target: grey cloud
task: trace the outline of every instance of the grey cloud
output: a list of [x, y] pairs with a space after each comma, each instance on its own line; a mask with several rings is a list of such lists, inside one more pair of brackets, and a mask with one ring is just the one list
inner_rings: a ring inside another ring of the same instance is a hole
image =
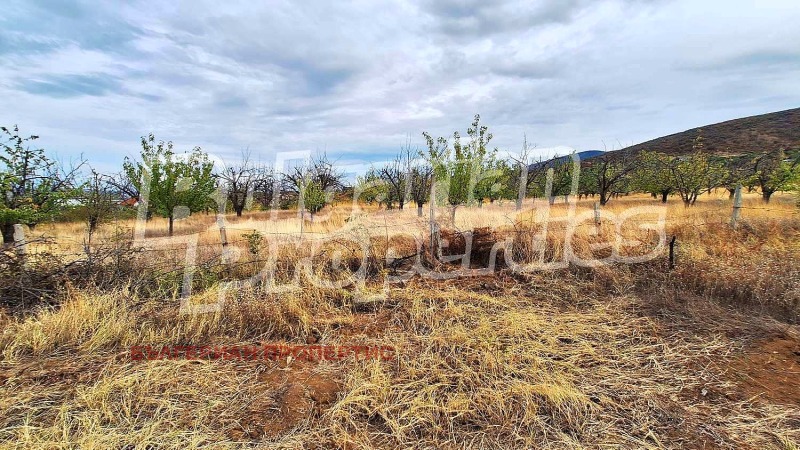
[[716, 72], [733, 71], [738, 72], [750, 70], [760, 71], [781, 70], [800, 70], [800, 52], [778, 51], [762, 51], [750, 52], [732, 57], [716, 61], [705, 61], [701, 63], [686, 64], [683, 69], [704, 72]]
[[131, 50], [129, 45], [142, 35], [141, 30], [118, 17], [113, 11], [113, 5], [109, 8], [101, 4], [74, 1], [54, 2], [37, 1], [31, 2], [13, 1], [10, 7], [4, 7], [4, 13], [0, 21], [4, 25], [0, 31], [0, 38], [6, 41], [13, 40], [13, 46], [4, 48], [8, 53], [25, 54], [32, 50], [42, 51], [46, 48], [55, 49], [73, 44], [77, 44], [83, 48], [118, 52]]
[[487, 2], [480, 0], [430, 0], [425, 3], [424, 9], [433, 16], [437, 23], [435, 28], [441, 31], [445, 34], [457, 37], [477, 37], [517, 31], [540, 26], [567, 22], [589, 2], [582, 0], [567, 0], [555, 2], [509, 0], [500, 2]]
[[[477, 112], [492, 129], [499, 148], [518, 149], [524, 133], [541, 147], [569, 145], [579, 149], [602, 147], [602, 142], [639, 141], [721, 119], [798, 106], [800, 91], [791, 43], [800, 40], [800, 31], [780, 26], [787, 21], [786, 13], [765, 13], [743, 30], [734, 14], [709, 21], [709, 12], [719, 8], [748, 8], [743, 0], [716, 4], [686, 0], [643, 2], [629, 0], [546, 2], [364, 2], [346, 3], [276, 1], [265, 4], [230, 2], [221, 7], [215, 2], [172, 3], [140, 0], [127, 8], [72, 2], [48, 9], [17, 1], [0, 20], [0, 96], [17, 106], [14, 121], [50, 131], [91, 155], [136, 151], [136, 137], [151, 131], [184, 147], [199, 145], [216, 154], [235, 157], [246, 146], [266, 161], [275, 151], [324, 149], [355, 167], [392, 154], [409, 136], [420, 145], [422, 130], [449, 137], [455, 129], [463, 131]], [[24, 59], [25, 79], [13, 68], [6, 42]]]
[[110, 93], [123, 91], [119, 80], [105, 75], [52, 75], [37, 79], [31, 79], [22, 81], [18, 83], [19, 88], [29, 93], [39, 95], [56, 98], [64, 98], [87, 95], [90, 96], [103, 96]]

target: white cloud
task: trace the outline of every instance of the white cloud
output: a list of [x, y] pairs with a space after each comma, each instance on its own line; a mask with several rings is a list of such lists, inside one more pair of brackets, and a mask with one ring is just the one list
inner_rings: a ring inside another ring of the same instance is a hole
[[[24, 1], [11, 4], [0, 21], [0, 92], [7, 105], [2, 120], [5, 124], [19, 123], [25, 132], [41, 134], [44, 147], [66, 155], [84, 153], [90, 160], [111, 167], [138, 150], [138, 136], [151, 132], [174, 141], [180, 150], [198, 145], [222, 157], [235, 157], [246, 146], [267, 161], [277, 151], [324, 149], [359, 168], [388, 157], [404, 143], [408, 134], [421, 145], [421, 131], [447, 136], [466, 129], [476, 112], [495, 134], [494, 144], [512, 152], [519, 148], [524, 133], [544, 150], [562, 146], [583, 150], [634, 143], [711, 122], [799, 106], [800, 50], [799, 6], [792, 0], [755, 5], [743, 1], [725, 2], [614, 0], [599, 2], [569, 1], [505, 1], [491, 5], [480, 1], [414, 2], [272, 2], [268, 4], [199, 2], [176, 4], [147, 0], [123, 7], [76, 3], [44, 10]], [[82, 95], [65, 95], [61, 75], [79, 76]], [[91, 90], [84, 85], [94, 77], [104, 86]]]

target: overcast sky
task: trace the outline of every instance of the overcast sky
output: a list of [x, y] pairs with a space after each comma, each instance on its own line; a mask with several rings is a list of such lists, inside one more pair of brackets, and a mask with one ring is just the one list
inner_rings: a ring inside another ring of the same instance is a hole
[[40, 144], [64, 159], [81, 154], [102, 170], [116, 170], [124, 157], [138, 154], [139, 136], [152, 132], [160, 139], [173, 140], [180, 151], [196, 145], [219, 157], [234, 157], [246, 147], [266, 162], [279, 151], [322, 150], [354, 170], [394, 154], [407, 139], [422, 146], [421, 131], [450, 136], [455, 129], [464, 132], [475, 113], [480, 113], [500, 149], [517, 151], [524, 135], [546, 153], [561, 145], [581, 150], [619, 147], [709, 123], [800, 106], [800, 1], [769, 1], [520, 1], [320, 2], [186, 2], [178, 6], [162, 0], [119, 3], [24, 1], [5, 1], [0, 14], [0, 125], [18, 124], [24, 133], [41, 135]]

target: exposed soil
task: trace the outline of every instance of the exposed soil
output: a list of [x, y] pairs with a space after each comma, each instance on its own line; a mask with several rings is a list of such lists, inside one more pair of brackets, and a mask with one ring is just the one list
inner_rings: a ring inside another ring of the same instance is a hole
[[318, 415], [325, 409], [334, 403], [341, 388], [341, 382], [328, 373], [316, 371], [313, 366], [303, 366], [299, 367], [295, 364], [289, 368], [283, 365], [257, 375], [257, 379], [263, 391], [255, 396], [247, 407], [247, 413], [241, 415], [240, 426], [230, 430], [229, 435], [236, 440], [273, 438], [285, 433], [309, 419]]
[[778, 334], [756, 341], [753, 345], [745, 354], [733, 360], [729, 365], [728, 376], [742, 389], [742, 393], [749, 399], [800, 406], [800, 340], [784, 334]]
[[[495, 231], [488, 227], [471, 229], [470, 258], [470, 263], [474, 266], [480, 268], [486, 267], [491, 259], [491, 252], [494, 245], [500, 240]], [[457, 256], [464, 255], [466, 251], [467, 242], [464, 234], [451, 230], [441, 230], [442, 248], [442, 256]], [[496, 258], [496, 262], [502, 262], [502, 257]], [[458, 263], [462, 262], [459, 258]]]

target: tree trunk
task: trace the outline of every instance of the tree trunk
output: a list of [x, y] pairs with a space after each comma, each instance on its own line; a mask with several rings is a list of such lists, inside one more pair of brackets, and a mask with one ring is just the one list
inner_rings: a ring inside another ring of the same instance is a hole
[[602, 190], [601, 189], [599, 202], [601, 206], [602, 206], [606, 205], [609, 199], [609, 196], [607, 191]]
[[549, 204], [552, 205], [554, 204], [555, 200], [556, 197], [552, 195], [549, 198]]
[[654, 199], [658, 197], [657, 193], [655, 192], [651, 192], [652, 199], [653, 197]]
[[171, 214], [169, 217], [169, 230], [168, 234], [169, 236], [173, 236], [173, 232], [174, 218]]
[[729, 199], [733, 199], [735, 195], [735, 188], [731, 189], [732, 188], [727, 188], [727, 189], [729, 193]]
[[3, 248], [9, 248], [13, 245], [14, 241], [14, 223], [2, 223]]
[[609, 195], [607, 190], [603, 189], [601, 185], [600, 194], [600, 206], [604, 206], [610, 199], [611, 196]]
[[661, 194], [661, 202], [663, 203], [667, 203], [669, 192], [670, 191], [662, 191]]
[[399, 203], [399, 208], [400, 210], [404, 210], [404, 204], [405, 204], [404, 200], [400, 200]]
[[527, 182], [528, 170], [527, 166], [521, 163], [518, 163], [520, 174], [520, 178], [518, 188], [518, 193], [516, 203], [516, 211], [521, 211], [523, 203], [527, 189]]
[[417, 208], [418, 217], [422, 217], [423, 215], [423, 205], [418, 203]]
[[763, 190], [762, 193], [762, 199], [764, 203], [768, 203], [770, 202], [770, 198], [774, 191], [767, 190]]
[[99, 218], [95, 216], [91, 216], [88, 220], [89, 232], [91, 235], [96, 230], [99, 222]]

